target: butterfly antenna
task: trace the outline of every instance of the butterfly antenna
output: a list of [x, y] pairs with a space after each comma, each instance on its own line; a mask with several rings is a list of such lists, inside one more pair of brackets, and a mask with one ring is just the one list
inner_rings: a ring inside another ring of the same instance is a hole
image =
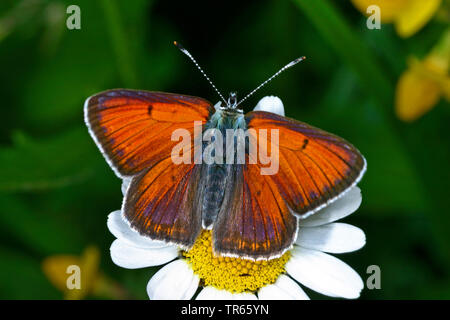
[[266, 84], [272, 80], [284, 71], [289, 68], [306, 59], [307, 58], [303, 56], [292, 61], [283, 67], [277, 72], [272, 76], [262, 83], [256, 88], [252, 91], [236, 104], [236, 107], [252, 95]]
[[174, 45], [183, 53], [189, 57], [202, 74], [207, 80], [217, 93], [225, 104], [227, 104], [227, 102], [224, 98], [220, 92], [206, 74], [202, 69], [194, 58], [189, 52], [188, 50], [187, 50], [180, 44], [176, 41], [174, 41]]

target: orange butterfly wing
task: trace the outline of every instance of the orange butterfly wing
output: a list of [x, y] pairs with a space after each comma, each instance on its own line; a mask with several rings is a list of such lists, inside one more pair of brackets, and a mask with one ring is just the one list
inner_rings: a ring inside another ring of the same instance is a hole
[[213, 229], [214, 252], [224, 255], [254, 259], [262, 258], [266, 259], [278, 257], [290, 247], [295, 239], [297, 227], [297, 218], [292, 215], [278, 188], [267, 175], [261, 175], [259, 164], [248, 164], [249, 156], [245, 165], [236, 165], [233, 174], [232, 180], [234, 184], [225, 195], [224, 201], [227, 205], [219, 213]]
[[149, 170], [142, 173], [132, 180], [126, 194], [122, 211], [132, 227], [137, 230], [143, 235], [148, 236], [152, 239], [174, 243], [185, 248], [191, 247], [194, 243], [201, 230], [201, 191], [198, 187], [201, 167], [194, 164], [186, 164], [174, 165], [169, 157], [168, 159], [162, 161]]
[[250, 164], [248, 155], [246, 164], [235, 174], [236, 185], [230, 193], [228, 202], [232, 203], [227, 213], [219, 215], [213, 230], [215, 250], [234, 256], [244, 255], [254, 259], [263, 258], [278, 257], [291, 247], [295, 240], [297, 227], [297, 217], [304, 218], [339, 198], [360, 180], [366, 168], [366, 161], [357, 149], [343, 139], [331, 134], [298, 121], [263, 111], [257, 111], [246, 114], [247, 129], [255, 129], [256, 135], [250, 136], [250, 143], [256, 143], [260, 149], [265, 147], [259, 140], [258, 133], [260, 129], [266, 129], [269, 137], [266, 149], [271, 150], [270, 132], [274, 129], [279, 131], [278, 154], [279, 171], [272, 175], [262, 175], [260, 170], [267, 166], [262, 164], [259, 159], [253, 159], [256, 163]]
[[122, 213], [131, 226], [140, 233], [156, 240], [165, 240], [184, 246], [191, 246], [201, 229], [201, 211], [197, 210], [199, 169], [197, 165], [174, 165], [171, 158], [171, 151], [178, 142], [170, 140], [175, 129], [186, 129], [194, 136], [194, 121], [205, 123], [214, 110], [210, 103], [200, 98], [183, 95], [155, 92], [118, 89], [103, 92], [89, 98], [85, 104], [85, 119], [91, 134], [107, 161], [119, 177], [132, 177], [131, 181], [123, 202]]
[[[339, 137], [301, 122], [263, 111], [255, 111], [246, 115], [249, 128], [258, 129], [279, 130], [279, 173], [270, 176], [282, 194], [288, 205], [298, 216], [303, 217], [313, 213], [336, 199], [360, 180], [366, 169], [366, 161], [359, 151], [350, 143]], [[266, 149], [270, 150], [270, 140]]]
[[170, 140], [174, 130], [181, 128], [188, 130], [193, 136], [194, 121], [200, 121], [204, 124], [215, 110], [208, 101], [197, 97], [167, 93], [120, 89], [103, 92], [93, 96], [86, 100], [85, 107], [85, 119], [91, 134], [108, 162], [119, 177], [133, 176], [145, 169], [152, 167], [160, 161], [170, 156], [172, 148], [179, 142]]

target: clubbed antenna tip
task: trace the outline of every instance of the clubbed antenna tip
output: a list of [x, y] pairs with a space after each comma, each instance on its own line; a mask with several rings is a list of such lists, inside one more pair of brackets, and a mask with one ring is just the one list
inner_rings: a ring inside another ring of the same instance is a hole
[[277, 72], [272, 76], [262, 83], [256, 88], [247, 95], [241, 100], [237, 103], [236, 107], [252, 95], [266, 84], [276, 77], [281, 73], [287, 69], [306, 59], [305, 55], [292, 61], [283, 67]]
[[179, 50], [183, 52], [187, 50], [181, 45], [181, 44], [176, 41], [173, 42], [174, 44]]
[[286, 64], [286, 69], [293, 66], [298, 63], [306, 59], [306, 58], [307, 57], [303, 56], [301, 57], [300, 57], [294, 60], [287, 65]]

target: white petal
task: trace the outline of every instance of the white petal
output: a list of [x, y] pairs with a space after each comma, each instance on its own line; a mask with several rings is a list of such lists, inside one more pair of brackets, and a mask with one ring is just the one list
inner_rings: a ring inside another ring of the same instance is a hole
[[121, 190], [123, 195], [125, 195], [129, 185], [131, 181], [131, 178], [124, 178], [122, 181]]
[[196, 300], [231, 300], [232, 298], [232, 293], [228, 291], [224, 290], [220, 290], [216, 288], [211, 286], [206, 286], [208, 287], [203, 288], [199, 294], [197, 295]]
[[365, 244], [365, 233], [360, 229], [351, 225], [343, 223], [332, 223], [315, 227], [299, 227], [298, 236], [295, 243], [300, 246], [321, 251], [332, 253], [342, 253], [354, 251], [362, 248]]
[[250, 293], [246, 292], [242, 292], [244, 293], [233, 293], [232, 296], [232, 300], [258, 300], [258, 299], [255, 294]]
[[217, 102], [214, 106], [215, 110], [217, 110], [221, 107], [222, 103], [222, 101]]
[[258, 298], [261, 300], [309, 300], [309, 298], [306, 294], [297, 283], [287, 276], [285, 275], [280, 275], [276, 282], [273, 284], [262, 287], [258, 292]]
[[216, 288], [212, 286], [208, 286], [204, 288], [203, 288], [196, 298], [196, 300], [257, 300], [257, 299], [256, 295], [247, 292], [239, 293], [232, 293], [226, 290], [221, 290]]
[[281, 99], [275, 96], [268, 96], [264, 97], [259, 101], [254, 109], [256, 111], [265, 111], [274, 113], [283, 116], [285, 115], [284, 111], [284, 107], [282, 102]]
[[132, 269], [141, 268], [160, 265], [169, 262], [178, 256], [178, 249], [173, 246], [161, 248], [146, 248], [136, 247], [123, 240], [117, 239], [112, 244], [110, 248], [112, 261], [117, 265], [124, 268]]
[[174, 246], [161, 241], [157, 241], [141, 235], [136, 231], [132, 229], [124, 219], [121, 214], [120, 210], [113, 212], [109, 214], [107, 224], [109, 230], [117, 239], [123, 240], [136, 247], [149, 248], [160, 248]]
[[363, 287], [363, 282], [360, 276], [349, 266], [340, 260], [332, 256], [322, 252], [299, 247], [295, 247], [291, 252], [292, 256], [285, 266], [287, 273], [299, 282], [313, 290], [325, 295], [333, 297], [341, 297], [351, 299], [358, 298]]
[[321, 225], [341, 219], [349, 215], [358, 209], [360, 205], [362, 200], [361, 191], [357, 186], [355, 186], [334, 202], [310, 216], [304, 219], [299, 219], [299, 226], [317, 226]]
[[185, 260], [177, 260], [160, 269], [149, 281], [147, 287], [147, 291], [148, 295], [151, 300], [187, 300], [192, 298], [198, 287], [199, 281], [199, 277], [195, 274]]

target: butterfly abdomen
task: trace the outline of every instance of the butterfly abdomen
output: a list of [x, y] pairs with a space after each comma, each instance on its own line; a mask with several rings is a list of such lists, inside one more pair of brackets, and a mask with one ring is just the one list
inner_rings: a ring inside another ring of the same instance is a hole
[[206, 165], [206, 177], [204, 177], [206, 180], [203, 202], [202, 207], [202, 223], [204, 228], [211, 228], [215, 221], [217, 217], [219, 211], [222, 205], [224, 194], [225, 189], [227, 182], [227, 165], [213, 164], [209, 165]]

